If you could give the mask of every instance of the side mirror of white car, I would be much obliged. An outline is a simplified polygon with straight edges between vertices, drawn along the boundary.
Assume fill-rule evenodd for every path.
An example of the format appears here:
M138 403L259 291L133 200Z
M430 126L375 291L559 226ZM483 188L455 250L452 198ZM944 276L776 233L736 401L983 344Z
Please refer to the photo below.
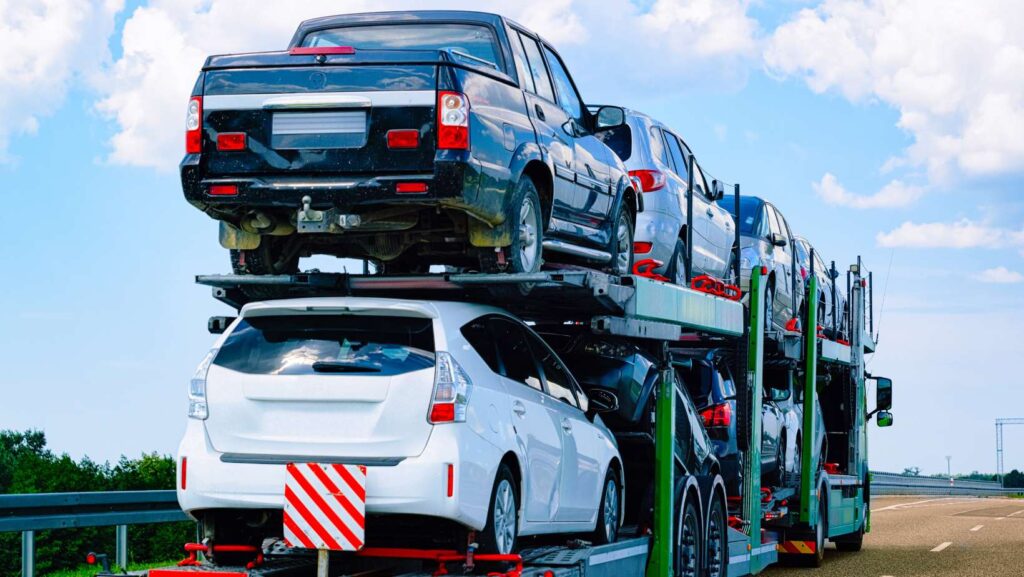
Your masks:
M613 412L619 409L620 404L618 396L609 390L596 388L591 390L588 394L591 412L598 413L602 413Z

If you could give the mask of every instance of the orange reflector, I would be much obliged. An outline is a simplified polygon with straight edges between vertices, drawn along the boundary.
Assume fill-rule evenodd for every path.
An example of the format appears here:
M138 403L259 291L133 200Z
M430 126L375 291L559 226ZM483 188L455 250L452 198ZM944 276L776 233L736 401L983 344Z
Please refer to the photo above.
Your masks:
M426 193L428 189L427 184L422 182L401 182L396 184L396 193L402 194L417 193Z
M208 192L211 196L234 196L238 194L238 189L236 185L211 185Z
M409 129L405 130L390 130L387 134L387 144L390 149L410 149L418 147L419 139L419 132L414 129Z
M235 132L233 133L220 133L217 137L217 147L218 151L238 151L246 149L246 133Z
M454 464L447 464L447 495L449 498L453 497L454 491Z

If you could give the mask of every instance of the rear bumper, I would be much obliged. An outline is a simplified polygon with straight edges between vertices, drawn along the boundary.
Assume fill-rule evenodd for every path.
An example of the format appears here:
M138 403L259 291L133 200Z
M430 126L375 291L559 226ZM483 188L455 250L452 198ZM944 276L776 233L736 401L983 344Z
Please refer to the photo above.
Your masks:
M422 454L404 459L391 466L367 466L366 515L401 514L445 518L477 530L482 529L486 521L491 491L502 452L467 427L459 425L436 426ZM182 458L187 458L187 484L183 490L179 473L177 491L179 503L184 511L189 514L208 509L284 509L285 463L268 464L224 462L210 444L202 423L191 419L179 448L178 467ZM453 465L452 496L448 496L448 465Z
M662 264L652 269L658 274L667 274L673 255L680 230L678 222L669 214L648 209L637 214L634 242L647 242L652 244L652 249L646 253L634 253L634 263L646 259L652 259Z
M503 215L494 202L482 202L478 197L480 164L471 158L435 162L433 173L411 174L406 173L347 176L324 174L286 174L230 175L218 176L205 174L200 155L187 155L180 165L182 186L185 198L192 204L212 215L238 213L254 208L299 210L302 206L302 198L308 196L312 199L311 207L318 210L334 209L356 212L362 207L371 208L375 205L413 204L418 205L442 205L460 208L478 215L485 220L493 220ZM212 185L233 185L237 187L237 194L226 196L209 194ZM398 183L424 183L427 191L398 193L397 188Z

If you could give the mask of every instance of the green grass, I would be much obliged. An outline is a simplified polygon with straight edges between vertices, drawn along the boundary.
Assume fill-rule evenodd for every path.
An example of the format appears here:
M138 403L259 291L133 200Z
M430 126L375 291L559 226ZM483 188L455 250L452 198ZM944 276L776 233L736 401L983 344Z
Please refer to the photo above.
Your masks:
M100 565L88 565L84 564L80 567L75 569L69 569L50 572L41 575L41 577L92 577L102 570ZM160 567L173 566L181 559L175 559L166 561L138 564L129 564L129 571L139 570ZM112 565L112 573L117 568Z

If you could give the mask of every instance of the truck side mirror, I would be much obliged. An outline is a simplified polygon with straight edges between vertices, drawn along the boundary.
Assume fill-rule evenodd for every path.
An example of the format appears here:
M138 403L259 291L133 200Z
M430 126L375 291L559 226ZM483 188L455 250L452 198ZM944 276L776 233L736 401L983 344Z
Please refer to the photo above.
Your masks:
M893 422L893 414L889 411L882 411L877 414L877 425L880 427L888 427L892 426Z
M874 377L876 384L876 412L889 411L892 407L892 380L884 377Z

